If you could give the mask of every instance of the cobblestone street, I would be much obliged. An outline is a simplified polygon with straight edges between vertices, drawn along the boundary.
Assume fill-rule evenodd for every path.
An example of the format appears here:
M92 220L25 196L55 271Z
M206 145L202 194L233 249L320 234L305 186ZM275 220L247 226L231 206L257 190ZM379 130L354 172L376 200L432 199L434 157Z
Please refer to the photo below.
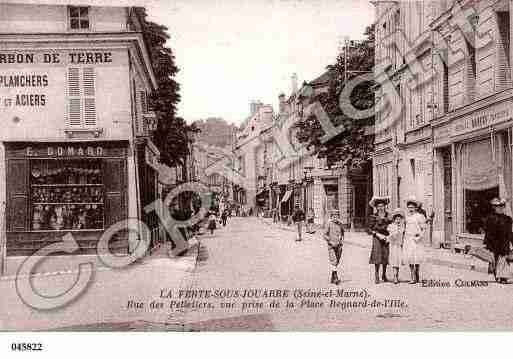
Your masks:
M488 274L427 263L421 269L421 279L449 282L452 287L424 287L408 284L408 267L402 266L400 275L401 285L389 283L374 284L373 269L368 263L369 249L363 245L366 236L362 234L347 234L348 242L344 247L342 284L338 287L349 291L367 289L371 300L399 299L408 304L406 308L353 309L311 308L297 308L229 310L223 309L189 311L186 316L189 329L216 330L230 329L239 330L257 329L294 330L367 330L387 329L391 330L478 329L511 329L513 322L513 304L503 298L513 296L513 285L505 286L494 283ZM214 236L206 235L202 241L208 252L208 259L200 263L194 276L193 288L199 289L222 288L285 288L322 289L337 288L328 284L329 272L326 247L319 234L307 235L303 242L295 242L296 234L277 225L264 224L260 218L233 218L227 227L216 232ZM487 287L459 288L454 285L456 279L489 281ZM391 268L387 276L391 277Z
M197 250L187 257L171 260L164 255L150 258L125 270L99 269L88 291L74 302L62 309L43 312L26 307L17 295L13 280L3 279L0 284L2 294L0 305L3 315L0 322L2 330L35 330L52 329L75 330L162 330L185 331L224 330L373 330L496 329L511 329L513 325L513 302L505 299L513 296L513 285L500 285L491 281L491 277L484 273L428 263L421 266L421 278L449 283L451 287L425 287L408 284L408 268L403 266L400 273L401 284L384 283L374 284L373 269L368 263L368 237L361 233L347 233L343 254L342 284L337 287L329 284L329 270L326 246L319 233L307 235L302 242L295 242L296 234L291 229L252 217L244 218L231 218L227 226L201 236L201 247L195 267ZM331 299L338 301L354 301L362 298L321 298L307 297L296 301L292 294L287 298L275 298L281 305L270 308L269 303L273 298L264 298L206 299L199 296L186 298L184 293L196 293L200 290L238 290L255 293L259 290L302 290L307 293L343 290L347 293L366 293L368 303L388 301L387 307L347 308L330 306ZM47 295L54 295L69 287L75 277L75 273L36 277L35 286ZM488 281L487 287L456 287L455 280L469 281L473 280ZM190 302L212 303L204 307L180 304L182 300ZM165 306L160 311L148 305L153 301L163 302ZM128 307L129 299L136 303L144 303L144 308ZM286 307L286 301L295 302L296 307ZM175 301L175 308L168 308L171 301ZM183 297L178 298L181 289Z

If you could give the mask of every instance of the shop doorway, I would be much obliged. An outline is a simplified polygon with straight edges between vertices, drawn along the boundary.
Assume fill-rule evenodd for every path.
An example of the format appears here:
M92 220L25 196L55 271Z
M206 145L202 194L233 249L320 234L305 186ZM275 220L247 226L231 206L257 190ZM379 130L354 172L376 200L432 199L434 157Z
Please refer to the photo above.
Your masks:
M367 185L366 183L355 183L353 186L353 196L352 210L353 214L352 219L352 230L358 230L364 228L366 224L366 220L367 214L366 212L368 200Z
M499 186L490 189L477 191L465 190L465 232L471 234L484 234L485 230L485 222L488 215L492 213L492 208L489 202L494 198L499 197Z

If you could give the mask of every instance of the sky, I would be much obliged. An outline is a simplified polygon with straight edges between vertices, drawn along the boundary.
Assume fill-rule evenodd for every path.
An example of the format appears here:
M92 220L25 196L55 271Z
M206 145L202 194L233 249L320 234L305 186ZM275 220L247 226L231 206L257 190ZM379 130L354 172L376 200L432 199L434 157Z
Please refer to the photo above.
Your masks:
M355 40L362 38L365 27L374 22L374 8L367 0L148 0L146 4L150 20L168 26L171 37L167 44L175 53L177 66L181 69L176 78L180 85L181 102L178 107L180 115L189 122L210 117L221 117L231 123L240 124L249 114L249 101L256 100L271 104L277 109L279 93L291 94L291 75L296 72L300 83L312 80L323 73L327 65L334 62L339 44L346 35Z

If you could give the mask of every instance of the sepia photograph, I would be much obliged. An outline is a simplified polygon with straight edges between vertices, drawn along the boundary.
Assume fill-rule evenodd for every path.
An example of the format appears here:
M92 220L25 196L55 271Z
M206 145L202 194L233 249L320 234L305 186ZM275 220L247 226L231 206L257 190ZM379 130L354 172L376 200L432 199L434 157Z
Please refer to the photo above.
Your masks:
M150 0L146 1L52 0L0 0L0 332L123 332L326 332L511 331L513 327L513 68L513 0ZM9 341L8 352L45 351L44 342Z

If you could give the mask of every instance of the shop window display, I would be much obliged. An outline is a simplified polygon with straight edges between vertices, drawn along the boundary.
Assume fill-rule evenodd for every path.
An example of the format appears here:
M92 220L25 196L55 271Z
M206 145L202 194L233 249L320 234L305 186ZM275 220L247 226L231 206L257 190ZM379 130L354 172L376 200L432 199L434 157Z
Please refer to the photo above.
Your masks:
M86 230L102 230L104 226L104 192L101 165L101 161L95 160L32 160L30 164L30 207L32 215L31 231Z

